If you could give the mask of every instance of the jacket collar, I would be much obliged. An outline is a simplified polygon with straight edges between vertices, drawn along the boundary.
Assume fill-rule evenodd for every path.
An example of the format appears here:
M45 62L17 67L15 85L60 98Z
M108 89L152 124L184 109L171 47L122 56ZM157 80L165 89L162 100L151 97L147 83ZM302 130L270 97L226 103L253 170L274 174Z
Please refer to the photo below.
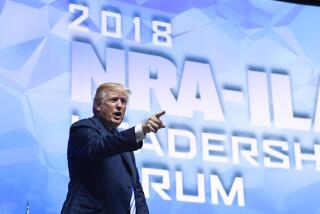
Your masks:
M92 117L93 120L96 125L99 129L106 129L107 131L111 133L115 133L116 131L116 129L115 128L111 128L107 127L103 121L103 119L99 116L96 115Z

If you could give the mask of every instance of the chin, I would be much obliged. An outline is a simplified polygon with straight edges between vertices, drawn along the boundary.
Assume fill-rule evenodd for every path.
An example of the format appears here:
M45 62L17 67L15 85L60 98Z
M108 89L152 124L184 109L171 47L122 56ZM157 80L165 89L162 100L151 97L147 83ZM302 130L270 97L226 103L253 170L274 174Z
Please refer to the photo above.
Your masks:
M122 119L121 121L113 121L113 125L117 127L122 123Z

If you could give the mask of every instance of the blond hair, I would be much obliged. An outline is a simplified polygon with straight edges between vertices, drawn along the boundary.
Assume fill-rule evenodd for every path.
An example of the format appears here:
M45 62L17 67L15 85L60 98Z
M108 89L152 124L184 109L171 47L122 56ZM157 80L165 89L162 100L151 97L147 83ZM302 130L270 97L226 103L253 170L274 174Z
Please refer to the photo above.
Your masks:
M104 83L99 86L96 91L93 103L93 105L92 109L95 116L97 112L96 109L96 105L100 104L105 97L107 96L108 92L113 90L115 89L119 89L122 91L124 91L128 100L130 93L131 95L131 91L126 87L120 83L116 83L111 82L107 83Z

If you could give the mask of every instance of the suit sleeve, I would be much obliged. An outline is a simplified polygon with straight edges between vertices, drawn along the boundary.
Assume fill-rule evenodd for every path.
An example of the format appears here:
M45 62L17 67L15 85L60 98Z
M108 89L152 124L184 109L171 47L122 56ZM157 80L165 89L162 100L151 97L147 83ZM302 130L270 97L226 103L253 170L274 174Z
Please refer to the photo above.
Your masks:
M133 151L138 149L142 147L142 142L136 143L135 136L134 127L120 132L116 134L110 134L112 133L103 134L96 126L89 124L83 124L71 126L70 131L70 135L68 145L68 156L73 156L93 158L103 158L111 156L125 152Z

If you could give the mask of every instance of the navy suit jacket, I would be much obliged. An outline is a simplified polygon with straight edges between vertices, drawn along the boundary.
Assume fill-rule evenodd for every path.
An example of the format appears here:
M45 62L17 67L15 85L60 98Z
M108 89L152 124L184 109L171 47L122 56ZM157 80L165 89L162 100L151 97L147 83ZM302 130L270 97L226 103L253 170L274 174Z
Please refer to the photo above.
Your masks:
M68 144L68 162L70 181L68 187L68 193L62 209L61 214L121 214L126 214L130 212L130 201L133 187L135 194L136 208L137 214L145 214L149 213L143 190L139 181L139 177L135 162L133 151L142 148L142 141L137 143L135 133L134 127L120 132L113 133L106 128L102 122L101 118L94 116L94 117L78 121L71 126Z

